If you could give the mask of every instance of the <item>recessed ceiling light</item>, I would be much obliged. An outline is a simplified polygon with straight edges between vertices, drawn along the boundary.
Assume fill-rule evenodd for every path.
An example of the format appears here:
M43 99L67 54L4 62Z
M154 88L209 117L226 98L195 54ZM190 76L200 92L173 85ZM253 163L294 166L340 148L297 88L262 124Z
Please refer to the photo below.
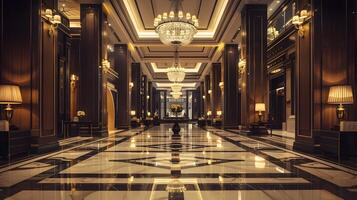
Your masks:
M280 3L280 0L275 1L278 3Z

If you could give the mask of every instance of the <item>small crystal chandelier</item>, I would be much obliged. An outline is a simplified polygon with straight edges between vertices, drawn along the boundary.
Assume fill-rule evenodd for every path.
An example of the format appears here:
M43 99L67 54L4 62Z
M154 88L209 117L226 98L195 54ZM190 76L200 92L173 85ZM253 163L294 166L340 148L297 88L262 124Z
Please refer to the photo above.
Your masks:
M183 85L179 83L174 82L176 83L171 84L171 90L174 92L180 92L182 88Z
M189 13L184 14L182 10L182 0L172 0L171 9L169 13L165 12L162 15L160 14L155 18L154 23L155 30L159 35L161 42L167 45L180 46L189 45L192 41L194 36L197 32L197 29L199 25L198 20L196 16Z
M185 76L185 69L181 67L181 66L178 60L178 47L176 47L175 56L175 60L172 67L168 68L167 74L168 78L171 82L182 82L184 80Z
M176 99L181 98L179 97L183 94L182 93L181 91L177 92L170 92L170 93L174 99Z

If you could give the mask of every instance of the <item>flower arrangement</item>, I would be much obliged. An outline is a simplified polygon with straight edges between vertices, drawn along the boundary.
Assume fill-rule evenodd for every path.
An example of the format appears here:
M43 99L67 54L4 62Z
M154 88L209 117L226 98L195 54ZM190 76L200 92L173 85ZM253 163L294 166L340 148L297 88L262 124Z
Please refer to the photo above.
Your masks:
M82 117L86 116L86 115L85 111L77 111L77 115L78 117Z
M170 108L172 112L177 114L178 113L182 112L183 111L183 107L179 104L171 104Z

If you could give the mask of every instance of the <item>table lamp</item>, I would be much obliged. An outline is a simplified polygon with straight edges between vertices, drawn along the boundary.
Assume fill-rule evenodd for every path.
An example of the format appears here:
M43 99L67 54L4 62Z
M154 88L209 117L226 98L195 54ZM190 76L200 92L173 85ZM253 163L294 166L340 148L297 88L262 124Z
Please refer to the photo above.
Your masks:
M16 104L21 104L22 102L22 98L19 86L15 85L3 84L5 85L0 85L0 104L6 105L5 110L4 108L5 115L5 119L10 122L13 116L13 109L11 106L11 105Z
M345 109L343 105L349 104L353 104L353 96L352 87L349 85L340 85L336 86L331 86L329 90L328 101L326 101L330 104L335 104L337 105L336 110L336 114L339 121L343 120L345 115Z
M262 122L263 112L265 112L265 103L256 103L255 106L255 111L258 112L259 122Z

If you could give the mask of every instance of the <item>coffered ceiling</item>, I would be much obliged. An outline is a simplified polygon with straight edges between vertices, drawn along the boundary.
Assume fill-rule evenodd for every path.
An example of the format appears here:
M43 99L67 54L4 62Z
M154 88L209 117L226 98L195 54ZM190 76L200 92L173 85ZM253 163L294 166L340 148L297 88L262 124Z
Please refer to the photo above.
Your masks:
M153 23L155 16L164 12L170 12L171 0L103 0L104 8L113 32L115 36L113 43L129 43L131 51L132 57L136 62L140 62L144 73L149 76L149 80L160 84L153 84L158 87L163 86L169 82L166 75L166 69L172 65L174 54L174 49L161 43L154 29ZM240 21L240 12L243 6L248 3L257 3L261 4L266 3L272 7L276 6L274 2L280 3L283 1L261 0L183 0L183 10L197 16L199 20L199 25L198 32L190 45L179 48L180 64L186 69L187 73L185 80L186 85L198 87L198 84L208 72L213 62L219 62L221 57L221 52L224 43L235 43L239 42ZM76 6L84 2L88 3L89 0L61 0L72 6ZM76 13L71 12L70 19L76 20ZM273 9L269 9L270 14Z

